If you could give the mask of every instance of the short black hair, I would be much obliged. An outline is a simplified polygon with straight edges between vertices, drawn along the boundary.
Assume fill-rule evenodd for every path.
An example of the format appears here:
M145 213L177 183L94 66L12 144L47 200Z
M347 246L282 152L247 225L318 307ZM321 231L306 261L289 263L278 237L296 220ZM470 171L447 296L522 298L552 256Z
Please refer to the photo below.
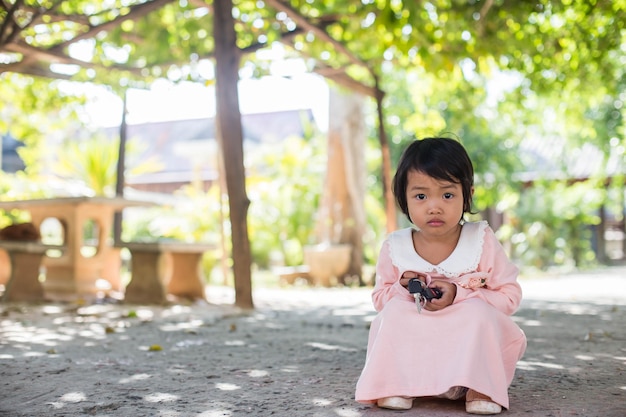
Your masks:
M398 206L411 222L409 215L406 193L409 171L418 171L436 179L461 184L463 195L463 213L471 212L472 198L472 189L474 182L474 169L470 158L462 144L454 139L442 137L434 137L415 140L403 152L393 179L392 188Z

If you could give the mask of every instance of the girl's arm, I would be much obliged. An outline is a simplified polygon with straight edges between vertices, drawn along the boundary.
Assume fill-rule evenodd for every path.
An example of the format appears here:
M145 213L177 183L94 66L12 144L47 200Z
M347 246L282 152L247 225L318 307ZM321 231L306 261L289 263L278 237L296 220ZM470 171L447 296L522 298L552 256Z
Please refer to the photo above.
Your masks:
M381 248L376 266L376 280L374 289L372 295L372 300L376 311L381 311L386 303L388 301L394 297L400 296L409 300L413 299L407 289L401 285L399 281L400 277L400 273L398 269L392 262L390 250L390 241L386 239Z
M457 285L457 292L454 303L457 303L469 298L477 297L482 299L504 313L510 315L518 309L521 302L522 294L521 287L517 281L519 270L509 259L500 243L497 239L491 228L487 227L485 231L483 251L478 267L478 271L488 272L489 274L485 287L469 289Z

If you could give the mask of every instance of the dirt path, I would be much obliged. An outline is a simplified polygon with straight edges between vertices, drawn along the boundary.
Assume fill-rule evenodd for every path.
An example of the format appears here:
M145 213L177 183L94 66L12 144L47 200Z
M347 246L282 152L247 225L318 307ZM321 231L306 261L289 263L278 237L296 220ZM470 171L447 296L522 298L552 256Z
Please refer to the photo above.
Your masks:
M354 387L364 361L368 326L374 314L370 301L370 289L310 289L260 290L255 292L256 311L245 315L231 308L232 290L213 288L209 290L211 304L146 307L106 304L80 307L67 304L0 304L0 416L169 416L263 416L308 417L465 416L463 401L417 400L411 411L397 412L361 405L353 401ZM560 278L522 281L526 298L515 318L526 333L530 344L510 390L511 408L504 416L579 416L626 417L626 268L601 271L591 275L573 275Z

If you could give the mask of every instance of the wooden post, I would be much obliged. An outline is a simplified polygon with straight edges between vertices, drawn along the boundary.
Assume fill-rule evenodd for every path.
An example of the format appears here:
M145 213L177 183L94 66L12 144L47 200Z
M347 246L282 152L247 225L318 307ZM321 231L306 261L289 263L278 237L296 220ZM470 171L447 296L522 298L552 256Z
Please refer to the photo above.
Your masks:
M250 202L246 194L245 181L245 171L243 157L243 131L238 96L238 75L241 53L236 44L236 35L232 13L232 0L221 0L213 2L214 16L214 32L216 71L216 131L224 163L227 190L228 194L232 236L232 252L236 305L243 308L253 308L251 277L251 253L247 225L247 215Z

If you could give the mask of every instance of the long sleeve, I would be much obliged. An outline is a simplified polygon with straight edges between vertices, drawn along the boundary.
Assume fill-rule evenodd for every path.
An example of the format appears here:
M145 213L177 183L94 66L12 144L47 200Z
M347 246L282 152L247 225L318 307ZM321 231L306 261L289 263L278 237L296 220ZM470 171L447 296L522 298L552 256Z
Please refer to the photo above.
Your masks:
M509 259L500 243L497 239L491 228L485 228L484 245L478 268L478 272L486 272L489 276L485 287L470 289L457 285L457 292L454 304L469 298L477 297L482 299L504 313L510 315L517 311L521 302L522 294L521 287L517 281L519 270Z
M381 311L386 303L391 299L398 296L412 301L412 297L406 288L402 287L399 282L401 275L399 269L392 263L390 242L387 238L384 242L381 248L376 266L376 275L375 286L372 293L372 300L376 311Z

